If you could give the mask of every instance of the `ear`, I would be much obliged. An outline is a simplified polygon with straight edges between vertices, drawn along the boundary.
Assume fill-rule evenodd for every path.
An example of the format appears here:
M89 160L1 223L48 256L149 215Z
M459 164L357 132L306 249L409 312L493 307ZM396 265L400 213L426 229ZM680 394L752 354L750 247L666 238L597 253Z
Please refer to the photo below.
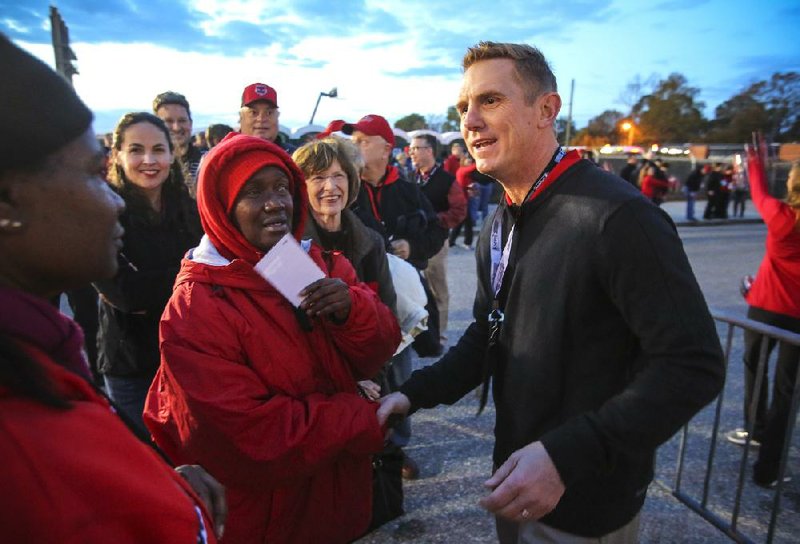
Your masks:
M562 103L560 95L556 92L548 92L539 97L539 121L538 126L543 129L555 126L556 120L561 108Z

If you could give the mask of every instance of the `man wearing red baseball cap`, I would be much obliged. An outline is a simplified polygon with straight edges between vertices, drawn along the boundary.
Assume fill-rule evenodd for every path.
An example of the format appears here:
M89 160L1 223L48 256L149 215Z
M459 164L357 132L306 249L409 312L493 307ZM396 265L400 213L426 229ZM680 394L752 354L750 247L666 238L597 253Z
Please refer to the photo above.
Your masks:
M395 143L394 134L388 122L380 115L371 114L363 117L356 123L346 123L340 128L343 133L352 136L352 140L360 149L364 162L361 188L352 209L365 225L378 231L384 238L392 253L406 260L421 271L427 267L428 259L437 254L447 237L447 230L440 226L435 212L430 202L417 185L404 180L395 166L390 166L389 161ZM407 348L393 358L387 374L391 391L397 390L411 374L411 350ZM407 445L412 432L407 417L401 424L394 427L389 441L401 448ZM437 329L429 352L421 352L420 344L415 342L414 347L422 357L441 353L438 329L431 316L428 327ZM418 478L419 470L416 463L406 455L403 468L403 478L410 479ZM435 311L435 302L429 311Z
M241 106L239 114L240 130L242 134L252 135L277 144L290 154L295 148L283 142L278 136L280 111L279 110L277 92L273 87L263 83L254 83L245 87L242 95Z
M396 182L403 181L397 168L388 165L395 142L393 130L383 116L371 114L363 117L356 123L346 123L340 128L343 133L352 136L352 141L360 148L365 164L361 177L364 182L354 209L369 227L377 223L376 229L387 239L394 254L408 261L421 271L426 268L428 259L437 253L444 241L447 232L438 225L436 215L430 202L415 184Z

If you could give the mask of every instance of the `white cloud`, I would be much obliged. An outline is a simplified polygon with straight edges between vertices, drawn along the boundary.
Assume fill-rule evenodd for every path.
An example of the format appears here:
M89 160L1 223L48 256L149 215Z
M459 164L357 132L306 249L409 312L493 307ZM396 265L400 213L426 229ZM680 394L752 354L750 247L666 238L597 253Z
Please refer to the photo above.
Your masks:
M4 25L6 25L10 30L26 34L30 32L29 28L21 24L17 21L13 19L8 18L4 18L2 21Z
M716 103L735 94L737 79L750 72L738 65L752 56L797 58L797 42L790 39L792 26L770 19L769 10L751 11L725 6L726 24L714 24L707 13L720 13L718 2L709 2L674 14L674 9L644 8L621 0L601 5L602 11L581 11L588 3L552 4L543 0L458 6L427 0L409 0L401 5L393 0L366 0L362 8L352 6L352 26L320 27L320 21L302 17L296 6L252 0L191 0L191 8L202 14L201 30L209 36L220 36L230 23L277 24L283 33L291 32L299 40L255 47L241 55L222 51L211 54L197 53L144 43L84 43L77 34L72 36L80 73L74 80L78 92L95 111L148 110L154 96L167 89L184 93L190 101L197 129L213 121L236 125L242 87L257 80L268 83L278 89L282 124L293 129L307 124L319 94L337 86L340 98L321 100L315 122L322 125L337 117L353 121L368 113L381 113L392 122L410 113L443 116L455 100L460 81L457 68L464 49L483 39L522 41L538 46L551 62L561 90L566 114L571 79L577 80L572 114L578 128L606 109L628 109L617 101L626 84L637 74L646 77L654 72L665 78L673 70L685 74L691 86L700 87L710 116ZM53 66L52 46L20 43ZM751 44L739 37L764 26L761 21L772 21L771 31ZM97 115L104 124L96 129L108 130L108 116ZM327 8L339 15L344 8L335 4ZM375 26L363 29L364 21L376 21ZM781 69L796 69L796 60ZM563 13L573 11L576 17L564 18ZM41 23L50 29L45 15Z
M339 99L322 98L315 120L315 124L325 124L336 117L353 121L369 113L383 114L391 122L410 113L444 115L448 107L454 103L459 83L459 77L398 77L389 73L421 66L412 41L399 42L379 48L369 46L385 37L366 34L338 39L311 37L292 48L290 53L309 60L326 62L322 68L301 67L283 62L281 48L253 49L243 56L229 57L222 54L205 54L179 51L150 44L119 43L73 44L78 60L79 75L74 77L75 90L93 110L149 110L153 98L160 92L171 90L183 93L190 102L197 129L213 121L236 125L242 90L246 85L258 81L270 84L278 90L282 125L295 129L307 124L320 92L338 87ZM19 43L41 59L52 59L52 48L45 45ZM110 131L112 126L95 126L98 132Z

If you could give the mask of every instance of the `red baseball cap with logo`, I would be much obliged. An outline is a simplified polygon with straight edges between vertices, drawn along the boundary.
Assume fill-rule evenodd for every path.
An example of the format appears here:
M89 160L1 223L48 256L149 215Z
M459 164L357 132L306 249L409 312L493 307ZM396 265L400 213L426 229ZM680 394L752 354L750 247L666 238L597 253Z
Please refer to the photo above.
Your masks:
M384 117L374 114L370 114L363 117L355 124L346 123L341 127L341 131L345 134L350 135L355 131L361 132L369 136L380 136L393 147L395 143L394 134L389 124Z
M278 107L277 94L276 90L267 84L259 83L254 83L244 88L241 105L242 107L247 106L254 102L261 100L271 102L276 108Z

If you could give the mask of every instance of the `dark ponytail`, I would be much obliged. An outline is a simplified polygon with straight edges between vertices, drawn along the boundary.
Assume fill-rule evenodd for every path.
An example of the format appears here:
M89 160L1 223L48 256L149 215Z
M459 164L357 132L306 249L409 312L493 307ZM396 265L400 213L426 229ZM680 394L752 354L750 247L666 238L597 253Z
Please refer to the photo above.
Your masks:
M12 339L0 333L0 385L7 387L13 392L30 398L47 406L62 409L70 408L70 403L59 393L53 383L48 377L44 369L21 350Z

